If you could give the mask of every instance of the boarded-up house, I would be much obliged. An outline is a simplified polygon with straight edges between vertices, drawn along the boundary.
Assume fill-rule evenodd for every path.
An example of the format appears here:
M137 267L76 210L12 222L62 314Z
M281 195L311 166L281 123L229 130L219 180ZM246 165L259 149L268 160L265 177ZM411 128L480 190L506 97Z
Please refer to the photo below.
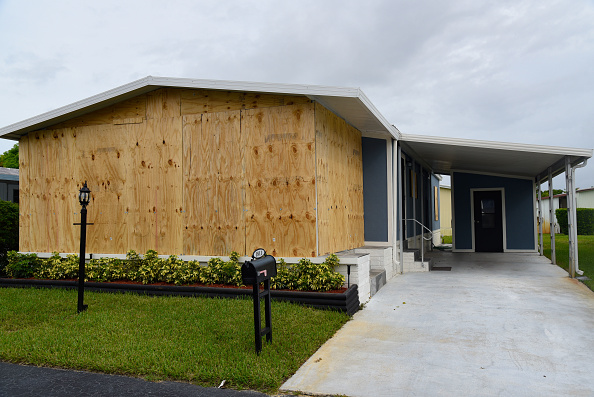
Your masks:
M78 229L71 225L79 219L78 191L86 180L92 192L92 201L88 208L90 221L95 224L88 229L87 252L121 254L132 248L140 253L152 248L162 254L203 255L225 255L234 250L243 255L263 246L273 255L309 257L364 246L362 150L362 131L355 127L357 120L347 120L321 103L325 99L332 105L332 97L324 93L319 100L310 92L306 96L289 87L235 86L231 89L207 88L211 82L149 78L96 97L46 116L45 124L35 124L27 135L20 131L21 227L20 250L32 252L76 252L79 242ZM373 127L389 134L390 125L378 125L378 120L357 92L344 105L355 108L366 117L373 116Z

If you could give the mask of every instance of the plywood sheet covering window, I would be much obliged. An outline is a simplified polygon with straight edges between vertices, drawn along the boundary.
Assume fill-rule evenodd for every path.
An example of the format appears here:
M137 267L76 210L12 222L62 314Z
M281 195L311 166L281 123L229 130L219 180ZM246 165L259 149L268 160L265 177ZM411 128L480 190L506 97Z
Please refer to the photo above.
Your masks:
M243 153L240 124L241 118L240 111L228 111L199 115L185 116L183 129L184 143L184 177L185 223L183 240L184 254L201 255L227 255L232 251L245 255L245 224L243 206Z
M364 245L363 226L363 208L361 135L359 131L319 104L316 104L316 139L318 194L318 237L320 255L358 247Z
M144 127L133 125L126 126L133 135L131 142L132 149L130 158L132 164L130 168L132 175L130 214L133 222L130 245L134 249L140 252L152 249L165 254L180 253L183 248L182 240L183 214L182 159L182 120L178 117L173 118L149 119Z
M30 241L31 237L31 229L30 225L31 219L31 208L30 186L29 173L30 166L29 153L29 134L20 139L19 144L19 229L19 251L27 252L31 251L31 245Z
M75 128L75 157L76 165L74 174L76 183L71 190L75 195L73 202L77 207L77 215L80 210L77 200L76 194L86 180L91 193L91 202L87 208L88 214L88 221L94 224L87 229L87 246L89 252L102 253L122 253L128 250L128 235L126 211L127 207L126 192L129 170L126 160L128 156L127 146L128 136L124 126L115 126L107 124L103 125ZM80 231L80 226L76 226L76 230Z
M314 104L304 104L242 111L242 136L245 148L245 175L247 184L245 194L246 232L246 251L251 252L254 248L263 247L273 255L296 256L316 256L315 170Z
M50 131L41 131L30 134L27 145L30 151L26 156L28 164L24 164L28 174L28 180L23 184L27 186L25 190L28 203L23 203L28 209L28 215L30 235L29 242L30 247L40 247L44 250L72 252L73 234L72 226L73 220L73 209L70 199L74 193L72 189L73 181L72 174L67 171L72 169L72 157L68 157L72 152L71 129L61 129Z

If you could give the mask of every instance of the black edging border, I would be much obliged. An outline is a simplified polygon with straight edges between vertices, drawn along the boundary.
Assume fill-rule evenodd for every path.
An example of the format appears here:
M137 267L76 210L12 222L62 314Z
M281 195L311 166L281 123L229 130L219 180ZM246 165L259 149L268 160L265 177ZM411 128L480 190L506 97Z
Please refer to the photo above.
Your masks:
M153 285L89 282L85 282L85 290L89 291L119 293L133 293L154 296L183 296L187 297L202 296L213 298L233 298L252 295L252 289L209 287L174 286L164 285ZM275 300L282 300L322 309L337 310L352 315L358 311L360 306L358 295L358 286L354 283L343 293L308 292L298 291L271 290L271 298ZM77 281L57 280L16 279L0 278L0 287L23 288L31 287L42 288L59 288L74 289L78 287Z

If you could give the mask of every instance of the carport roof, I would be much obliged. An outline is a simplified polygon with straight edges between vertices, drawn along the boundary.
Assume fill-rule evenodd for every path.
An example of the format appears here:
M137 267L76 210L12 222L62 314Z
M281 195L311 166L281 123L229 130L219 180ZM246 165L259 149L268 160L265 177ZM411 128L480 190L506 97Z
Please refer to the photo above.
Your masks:
M428 136L403 134L400 141L404 150L415 157L425 162L436 174L449 174L454 171L463 171L505 175L519 177L537 178L542 181L548 177L548 169L551 168L553 177L565 171L565 158L569 157L573 166L591 157L594 152L590 149L585 149L511 143L463 139Z
M7 139L18 140L29 132L42 129L114 104L141 94L165 87L204 89L263 93L270 94L304 95L330 109L362 132L364 136L399 139L400 133L397 128L389 123L359 88L353 88L311 85L282 84L196 79L160 77L148 76L141 79L45 113L2 128L0 128L0 137Z

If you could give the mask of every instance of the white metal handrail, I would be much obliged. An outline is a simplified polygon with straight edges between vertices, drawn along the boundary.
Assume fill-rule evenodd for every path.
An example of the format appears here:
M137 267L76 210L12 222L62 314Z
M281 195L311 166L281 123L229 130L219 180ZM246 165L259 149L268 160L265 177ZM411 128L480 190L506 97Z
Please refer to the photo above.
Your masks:
M431 231L431 230L416 219L412 219L406 218L408 219L404 219L404 221L413 221L420 225L423 228L428 231L431 236L431 237L428 238L424 236L424 233L421 233L421 238L424 240L428 241L432 241L433 239L433 231ZM421 242L421 261L424 262L424 244L425 243ZM416 234L416 229L415 232Z

